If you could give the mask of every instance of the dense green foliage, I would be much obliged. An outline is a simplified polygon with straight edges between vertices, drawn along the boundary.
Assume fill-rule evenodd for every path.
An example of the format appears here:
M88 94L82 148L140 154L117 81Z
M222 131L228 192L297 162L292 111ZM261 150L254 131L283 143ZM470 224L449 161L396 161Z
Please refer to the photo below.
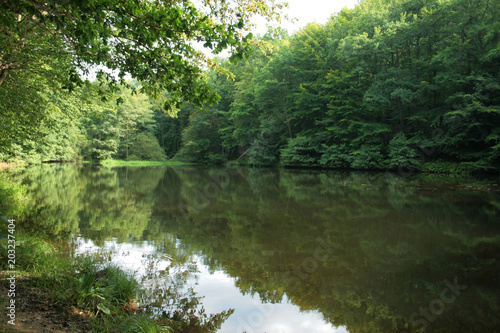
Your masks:
M96 160L102 160L114 158L129 160L155 160L160 161L166 158L164 151L155 136L156 128L156 123L154 119L155 108L145 94L131 94L129 90L123 88L120 92L113 95L122 102L118 105L108 102L99 104L99 112L93 112L82 120L82 131L86 134L81 153L85 159Z
M416 170L439 173L499 172L500 166L500 2L487 0L363 0L355 9L344 9L323 25L311 24L292 36L281 30L273 31L255 41L246 29L253 13L274 17L276 7L252 0L198 2L200 9L187 1L0 1L0 160L29 162L89 160L164 161L168 158L210 164L274 165L364 170L396 170L407 176ZM77 305L91 312L99 328L113 323L116 313L136 296L137 284L119 269L76 263L57 255L43 237L68 239L69 235L83 234L99 247L111 236L117 244L131 240L149 240L161 254L173 255L172 265L162 272L148 266L154 276L179 272L179 279L151 290L157 301L146 314L161 314L160 323L179 331L214 331L232 311L212 316L195 312L200 300L184 284L194 271L190 256L205 253L210 270L224 269L242 292L259 296L264 302L279 303L286 297L303 310L318 310L330 324L346 326L352 332L394 332L423 330L411 315L437 297L448 280L457 279L468 286L467 292L449 304L431 328L435 333L468 328L492 332L500 322L500 293L491 276L498 276L498 194L467 192L430 191L418 181L403 180L392 174L341 174L279 170L218 170L184 167L112 168L77 165L32 167L22 175L23 186L9 174L0 175L0 212L23 220L22 232L41 236L19 236L20 271L38 275L42 288L54 289L53 302ZM223 59L209 60L192 46L196 40L217 53L232 47L233 59L248 57L238 63ZM83 82L75 69L88 70L92 64L118 70L118 78L101 72L96 82ZM139 324L125 315L116 321L124 327L108 326L104 330L146 330L150 322ZM6 244L0 236L0 261L5 265ZM271 45L273 51L257 52L259 43ZM326 243L322 255L318 256L317 243ZM124 81L126 73L137 80ZM167 308L177 296L179 303Z
M137 124L144 110L131 114L129 110L106 108L90 115L85 112L95 107L96 101L116 98L117 103L123 101L120 95L112 96L124 86L135 92L145 93L129 100L131 106L135 106L143 99L154 99L158 109L173 111L181 101L188 101L200 106L206 103L215 103L219 97L207 82L205 68L212 68L229 75L226 69L221 67L203 52L201 46L215 55L227 49L233 61L247 56L251 48L259 44L251 34L252 18L259 16L269 21L280 20L279 10L284 6L274 1L236 0L227 1L209 0L193 3L189 1L155 1L115 0L83 1L66 0L62 1L0 0L0 160L20 160L30 163L49 161L69 161L82 157L96 159L129 156L139 159L164 159L164 155L153 136L154 130L145 123ZM90 89L82 77L81 73L98 75L99 85ZM81 134L81 117L98 119L84 120L87 125ZM141 84L131 84L126 77L130 77ZM88 143L82 146L81 141Z
M498 1L478 0L363 0L353 9L345 9L331 17L325 25L310 24L292 36L279 28L252 42L247 32L249 16L255 14L276 17L276 7L240 0L231 5L223 1L205 1L198 10L188 3L174 1L175 7L154 6L148 2L124 1L122 5L104 1L78 6L71 0L61 4L30 1L16 3L4 0L0 4L5 11L0 15L2 43L0 97L0 158L31 162L87 159L162 160L175 157L184 161L218 164L230 161L251 165L274 165L372 170L396 170L405 175L416 171L466 173L479 171L498 172L500 164L500 7ZM83 85L74 69L90 64L100 64L119 71L119 80L111 76ZM236 58L248 56L237 64L224 59L206 60L204 70L199 67L205 57L188 43L199 39L217 53L228 47L234 48ZM175 19L168 23L160 20L173 10ZM130 73L137 81L123 81L124 73ZM203 12L208 8L217 11L217 18ZM103 11L94 17L87 14L98 7ZM239 13L243 5L250 5L249 14ZM271 46L266 52L256 51L264 44ZM187 30L181 33L174 29L179 23ZM168 26L155 30L158 20Z
M37 57L56 59L51 53L58 53L72 57L66 69L66 83L70 89L81 82L75 69L88 70L90 65L98 66L100 74L105 75L104 67L117 71L120 82L128 74L142 83L141 90L154 94L169 90L171 102L165 104L169 106L187 99L199 105L207 101L215 101L218 97L206 83L201 66L215 64L192 44L198 42L216 54L228 48L233 58L241 58L246 55L254 43L250 30L252 17L261 16L269 20L279 20L282 4L271 1L237 0L228 1L208 0L195 3L188 1L145 1L125 0L121 1L105 0L77 1L73 0L53 1L1 0L0 5L0 34L2 38L0 58L0 85L5 82L10 73L27 69L37 69L44 61ZM107 74L107 78L117 81L114 76Z
M243 62L229 67L235 75L235 82L220 76L211 76L212 87L221 95L220 104L192 112L184 133L180 157L196 161L213 162L236 159L240 162L261 165L313 166L360 169L391 169L410 174L415 169L446 172L498 171L500 164L500 3L484 0L448 0L444 1L414 0L364 0L355 9L345 9L333 17L324 25L311 24L291 37L283 33L266 35L263 39L270 41L276 51L267 55L257 54ZM432 162L434 166L429 168L425 162Z
M144 94L132 94L130 90L122 86L120 91L108 95L109 101L101 101L99 95L100 83L96 82L78 89L73 93L61 92L51 110L44 109L48 112L42 120L38 123L36 132L29 134L24 133L18 137L7 138L4 146L0 146L0 159L33 163L53 161L65 161L86 160L97 161L109 159L140 160L150 160L161 161L166 159L165 151L156 136L161 121L172 119ZM120 100L118 106L114 100Z

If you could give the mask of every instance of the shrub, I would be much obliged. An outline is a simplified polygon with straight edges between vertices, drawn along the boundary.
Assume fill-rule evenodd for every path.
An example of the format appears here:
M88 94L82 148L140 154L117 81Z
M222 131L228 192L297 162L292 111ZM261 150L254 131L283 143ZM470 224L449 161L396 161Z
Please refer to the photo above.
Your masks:
M155 136L151 133L147 132L144 132L137 135L136 141L131 145L129 155L129 161L133 158L136 160L152 160L161 161L166 159L166 156L163 150L159 144Z
M277 163L278 159L276 152L276 144L271 144L262 139L257 139L253 142L248 154L248 160L249 164L254 165L260 165L267 166L272 165Z
M318 165L321 154L321 146L317 144L309 138L303 136L299 136L293 139L289 139L287 145L281 149L280 154L280 160L283 165L292 166L314 166Z
M418 163L417 152L416 148L412 147L410 142L403 133L400 132L395 135L389 143L388 148L388 159L387 163L389 169L394 170L401 168L412 168L416 167Z
M351 163L351 168L356 169L372 170L379 169L383 169L384 158L381 152L382 147L377 145L362 145L359 149L349 154L353 156Z
M346 168L350 167L351 162L353 158L348 154L348 150L345 144L336 145L338 144L334 144L329 146L327 145L323 145L323 154L320 159L319 163L322 167L331 168Z

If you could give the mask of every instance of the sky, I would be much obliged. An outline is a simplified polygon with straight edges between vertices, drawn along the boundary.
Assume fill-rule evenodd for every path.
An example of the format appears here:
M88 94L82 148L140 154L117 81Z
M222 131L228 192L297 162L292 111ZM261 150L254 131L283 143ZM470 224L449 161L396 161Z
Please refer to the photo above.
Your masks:
M358 0L285 0L289 5L285 12L289 17L299 19L294 24L289 22L283 22L282 27L289 31L290 35L304 27L309 23L325 24L331 15L340 12L344 7L353 8L358 2ZM257 22L258 26L256 32L261 33L265 33L267 29L264 24Z

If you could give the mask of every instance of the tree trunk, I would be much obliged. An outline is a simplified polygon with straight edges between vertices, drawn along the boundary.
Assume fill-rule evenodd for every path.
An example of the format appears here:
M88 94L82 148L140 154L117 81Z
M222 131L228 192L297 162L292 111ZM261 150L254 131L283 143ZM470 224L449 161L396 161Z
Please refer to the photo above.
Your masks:
M0 71L0 86L1 86L5 78L7 77L8 71L7 69Z

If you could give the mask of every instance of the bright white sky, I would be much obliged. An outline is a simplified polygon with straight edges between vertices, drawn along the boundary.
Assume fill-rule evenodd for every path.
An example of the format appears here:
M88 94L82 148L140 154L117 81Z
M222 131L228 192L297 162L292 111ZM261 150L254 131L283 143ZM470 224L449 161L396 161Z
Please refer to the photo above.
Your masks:
M282 22L282 27L287 30L292 34L304 27L309 23L325 24L332 15L341 11L345 7L353 9L358 2L358 0L283 0L289 3L288 8L285 13L291 18L296 18L299 20L294 23L286 22ZM255 32L263 34L267 31L265 24L258 22L258 26Z

